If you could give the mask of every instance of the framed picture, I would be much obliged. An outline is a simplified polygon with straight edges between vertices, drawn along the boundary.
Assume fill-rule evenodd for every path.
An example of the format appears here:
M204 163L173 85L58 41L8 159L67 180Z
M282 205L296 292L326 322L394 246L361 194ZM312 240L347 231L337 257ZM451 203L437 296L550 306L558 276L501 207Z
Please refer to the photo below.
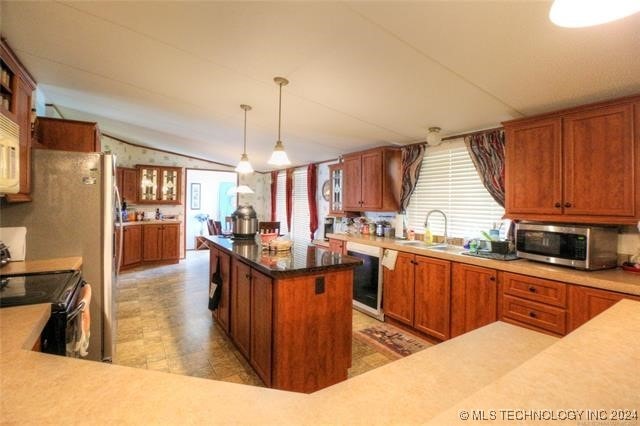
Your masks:
M190 208L193 210L200 210L201 208L201 184L199 183L191 183L191 195Z

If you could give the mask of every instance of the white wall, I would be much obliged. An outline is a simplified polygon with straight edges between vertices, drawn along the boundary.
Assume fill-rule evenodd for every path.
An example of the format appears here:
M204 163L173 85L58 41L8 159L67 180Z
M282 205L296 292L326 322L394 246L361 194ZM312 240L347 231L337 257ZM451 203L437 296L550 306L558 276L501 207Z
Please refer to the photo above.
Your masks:
M186 249L195 249L195 237L198 235L208 235L208 231L206 222L201 224L195 217L198 214L208 214L210 219L218 220L224 223L225 212L221 212L219 208L219 196L220 192L219 188L222 183L227 183L233 185L236 183L236 173L225 172L187 169L186 174L186 197L185 201L186 209L185 219ZM192 189L192 183L200 184L200 209L191 209Z

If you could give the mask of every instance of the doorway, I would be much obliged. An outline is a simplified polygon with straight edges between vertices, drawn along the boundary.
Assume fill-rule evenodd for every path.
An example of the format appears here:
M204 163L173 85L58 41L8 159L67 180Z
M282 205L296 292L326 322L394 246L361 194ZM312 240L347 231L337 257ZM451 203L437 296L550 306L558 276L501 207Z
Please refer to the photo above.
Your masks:
M237 173L233 172L192 169L186 169L186 176L185 231L186 241L185 247L188 251L196 248L196 236L209 234L206 221L210 219L223 222L225 217L231 215L237 206L237 198L235 193L227 194L232 187L236 186L237 178Z

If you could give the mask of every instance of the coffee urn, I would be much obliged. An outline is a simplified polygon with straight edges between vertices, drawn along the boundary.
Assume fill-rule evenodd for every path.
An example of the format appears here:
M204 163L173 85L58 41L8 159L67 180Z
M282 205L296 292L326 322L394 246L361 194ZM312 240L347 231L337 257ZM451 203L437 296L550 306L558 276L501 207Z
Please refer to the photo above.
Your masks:
M258 229L258 224L257 215L254 209L250 204L245 206L239 206L237 210L231 215L233 223L233 237L236 239L250 239L255 238L255 235Z

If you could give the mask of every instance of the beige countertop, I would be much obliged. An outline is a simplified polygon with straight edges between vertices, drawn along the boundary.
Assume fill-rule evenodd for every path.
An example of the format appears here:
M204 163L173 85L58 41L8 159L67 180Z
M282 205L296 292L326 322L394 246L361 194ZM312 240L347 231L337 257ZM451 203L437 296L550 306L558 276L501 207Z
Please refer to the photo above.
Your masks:
M67 257L63 258L59 258L39 260L34 260L10 262L0 269L0 274L5 275L16 275L30 273L67 270L78 270L82 265L82 257Z
M351 241L431 257L485 267L492 268L503 271L510 272L580 285L625 293L635 295L640 295L640 274L627 272L619 268L597 271L582 271L565 267L555 266L523 259L511 261L504 261L461 255L464 249L453 246L446 250L423 249L398 244L395 239L370 236L357 236L342 234L329 234L329 237L347 241Z
M178 224L183 223L179 220L175 219L169 219L157 220L153 220L135 221L131 221L123 222L123 226L141 225L154 224ZM115 226L119 226L118 222L117 224L116 222Z
M50 355L29 351L48 316L49 306L43 305L0 309L0 391L0 423L35 424L59 423L126 424L338 424L416 424L431 421L435 424L450 424L459 420L459 411L473 409L495 410L500 409L640 409L640 368L640 302L623 300L572 333L560 339L501 322L494 323L310 395L293 393Z

